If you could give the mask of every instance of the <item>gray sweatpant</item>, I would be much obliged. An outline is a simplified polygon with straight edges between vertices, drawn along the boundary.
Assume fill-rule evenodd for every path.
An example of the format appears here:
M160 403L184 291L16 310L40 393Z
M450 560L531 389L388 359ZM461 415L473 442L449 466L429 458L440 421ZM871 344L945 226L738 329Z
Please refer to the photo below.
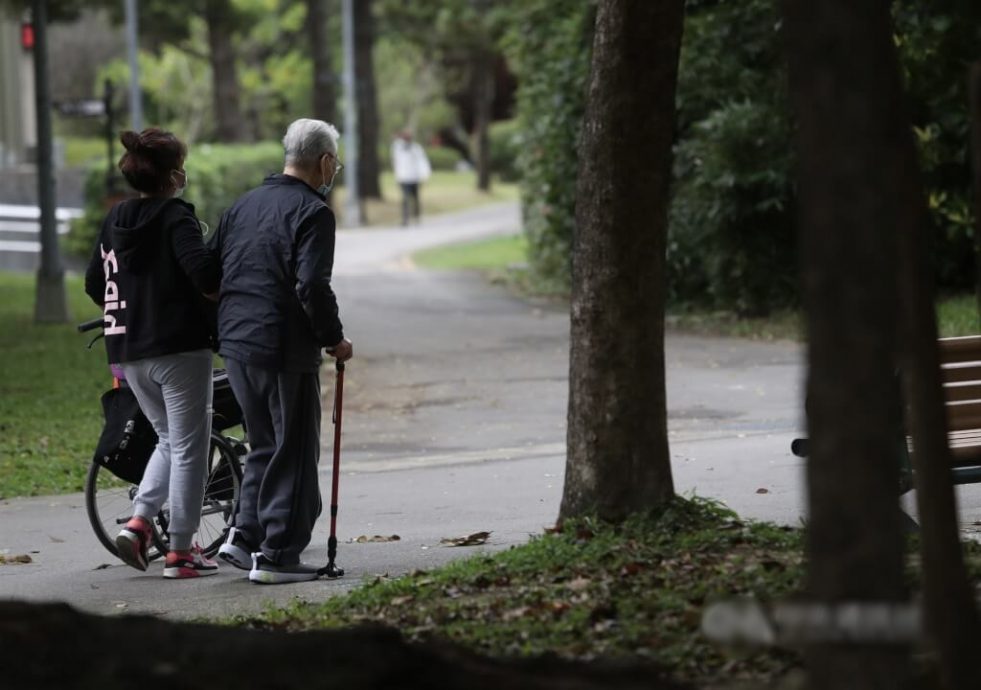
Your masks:
M250 547L260 551L268 558L281 565L296 564L311 539L313 527L320 510L320 495L318 481L321 409L319 372L285 372L254 366L226 357L225 363L229 381L243 411L250 448L246 461L235 523Z
M142 410L159 437L158 443L149 461L134 502L134 514L150 521L169 498L170 505L169 533L171 550L186 550L191 547L193 535L199 527L208 463L212 413L212 351L205 349L137 360L122 364L126 380L133 391Z

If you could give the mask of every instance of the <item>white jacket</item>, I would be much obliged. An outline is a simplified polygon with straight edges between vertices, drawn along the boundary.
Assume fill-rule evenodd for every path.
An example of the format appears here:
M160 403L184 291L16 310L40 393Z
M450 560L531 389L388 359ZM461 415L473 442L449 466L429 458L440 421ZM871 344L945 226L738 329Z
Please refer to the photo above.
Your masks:
M431 166L423 148L417 142L407 142L401 139L396 139L392 145L391 156L395 179L399 183L405 183L409 184L422 182L428 179L431 173Z

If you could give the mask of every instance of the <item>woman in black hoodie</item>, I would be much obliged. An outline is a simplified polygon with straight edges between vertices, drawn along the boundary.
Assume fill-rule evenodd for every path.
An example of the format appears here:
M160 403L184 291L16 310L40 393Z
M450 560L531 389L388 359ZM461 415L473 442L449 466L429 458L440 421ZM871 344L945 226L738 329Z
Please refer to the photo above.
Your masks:
M204 556L192 539L199 526L206 474L211 422L212 388L211 327L205 300L218 298L219 266L205 246L200 224L191 205L178 199L188 181L183 167L188 148L170 132L148 127L140 133L126 131L120 137L126 150L118 164L126 180L141 196L118 203L106 216L86 274L86 293L103 308L105 341L109 362L121 366L127 382L160 439L134 499L134 514L115 540L121 560L141 570L147 570L150 521L170 498L170 549L165 561L164 578L186 578L214 574L218 564Z

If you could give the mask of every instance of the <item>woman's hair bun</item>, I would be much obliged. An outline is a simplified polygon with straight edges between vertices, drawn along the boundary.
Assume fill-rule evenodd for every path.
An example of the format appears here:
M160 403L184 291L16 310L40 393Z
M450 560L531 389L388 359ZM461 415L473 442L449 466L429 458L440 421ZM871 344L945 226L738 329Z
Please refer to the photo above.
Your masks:
M135 151L140 148L143 142L140 134L134 131L123 131L120 136L120 140L124 147L129 151Z

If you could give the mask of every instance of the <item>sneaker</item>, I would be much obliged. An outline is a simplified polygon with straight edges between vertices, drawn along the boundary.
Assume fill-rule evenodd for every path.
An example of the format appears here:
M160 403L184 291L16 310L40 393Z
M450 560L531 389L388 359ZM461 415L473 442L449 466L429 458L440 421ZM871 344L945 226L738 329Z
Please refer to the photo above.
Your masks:
M203 554L199 546L195 544L189 551L169 551L166 557L163 574L164 578L177 579L194 578L217 574L218 570L218 564Z
M252 556L242 532L236 528L231 527L225 541L220 547L218 551L218 556L235 567L242 570L252 570Z
M148 552L151 535L151 526L143 517L133 516L117 536L115 542L118 556L124 563L142 571L146 571L149 563Z
M304 563L299 563L287 565L277 565L260 552L252 554L253 564L249 576L250 581L261 584L280 584L316 580L319 576L319 570L317 566Z

